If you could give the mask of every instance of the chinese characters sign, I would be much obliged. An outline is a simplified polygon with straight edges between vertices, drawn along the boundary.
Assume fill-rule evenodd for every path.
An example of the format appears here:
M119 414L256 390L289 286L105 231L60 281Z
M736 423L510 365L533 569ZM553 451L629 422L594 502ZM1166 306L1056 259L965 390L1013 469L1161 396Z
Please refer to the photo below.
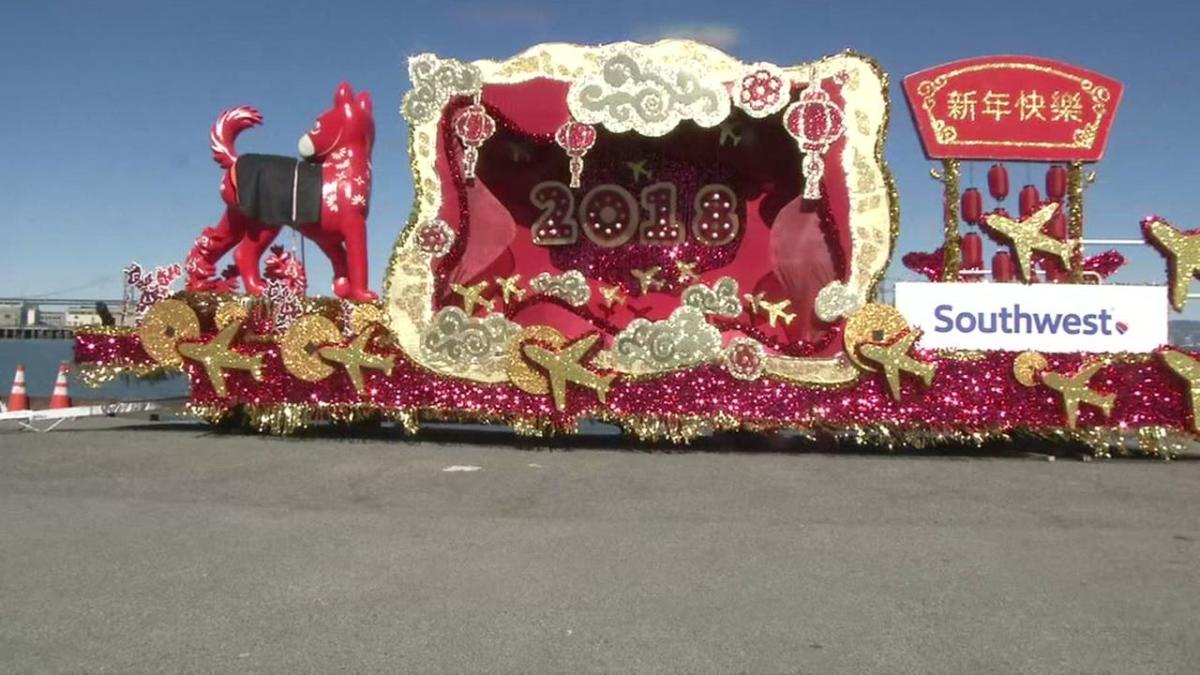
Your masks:
M904 78L903 85L927 154L932 158L1034 160L1039 161L1100 160L1123 88L1122 84L1100 74L1056 61L1026 56L993 56L961 60L917 72Z

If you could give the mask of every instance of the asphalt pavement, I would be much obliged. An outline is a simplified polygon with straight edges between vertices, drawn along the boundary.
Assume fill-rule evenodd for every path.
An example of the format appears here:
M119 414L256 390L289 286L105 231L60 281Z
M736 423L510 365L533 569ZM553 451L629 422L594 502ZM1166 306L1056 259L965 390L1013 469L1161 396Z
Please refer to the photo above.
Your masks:
M335 431L298 440L217 434L200 425L81 422L48 434L0 430L0 672L69 673L430 673L651 672L724 673L1200 673L1200 461L1046 459L1036 448L1002 454L829 452L752 437L718 439L690 451L666 452L607 437L529 442L502 434L446 430L413 438L386 430L367 438L340 438Z

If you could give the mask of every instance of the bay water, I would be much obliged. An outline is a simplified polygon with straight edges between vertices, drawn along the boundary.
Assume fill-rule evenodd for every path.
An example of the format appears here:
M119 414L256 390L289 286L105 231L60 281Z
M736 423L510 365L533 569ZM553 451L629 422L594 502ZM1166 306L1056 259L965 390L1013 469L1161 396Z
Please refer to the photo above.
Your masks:
M30 397L47 397L52 394L60 362L71 363L73 358L73 342L68 339L37 339L33 340L0 340L0 397L7 399L18 363L25 365L27 390ZM107 400L144 400L186 397L188 393L188 384L185 376L177 375L165 380L149 382L126 377L118 378L94 389L86 387L73 371L69 377L70 392L74 400L102 399Z

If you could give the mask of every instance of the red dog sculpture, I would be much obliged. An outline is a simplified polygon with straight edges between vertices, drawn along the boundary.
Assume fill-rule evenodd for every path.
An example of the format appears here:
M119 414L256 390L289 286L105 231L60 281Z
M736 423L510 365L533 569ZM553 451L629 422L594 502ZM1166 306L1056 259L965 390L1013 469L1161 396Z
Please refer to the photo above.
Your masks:
M368 287L368 261L366 247L366 220L369 209L372 171L371 156L375 133L371 99L365 91L355 95L347 83L340 84L335 93L332 107L317 118L311 130L300 138L299 151L304 161L273 155L237 155L233 144L241 131L263 122L258 110L243 106L223 112L211 128L210 145L215 161L227 170L219 188L227 209L216 227L205 228L190 252L186 264L189 291L221 289L222 281L214 277L218 261L235 246L234 259L246 291L259 296L267 287L259 271L259 260L285 225L290 225L317 244L328 258L334 271L333 290L338 297L367 302L378 298Z

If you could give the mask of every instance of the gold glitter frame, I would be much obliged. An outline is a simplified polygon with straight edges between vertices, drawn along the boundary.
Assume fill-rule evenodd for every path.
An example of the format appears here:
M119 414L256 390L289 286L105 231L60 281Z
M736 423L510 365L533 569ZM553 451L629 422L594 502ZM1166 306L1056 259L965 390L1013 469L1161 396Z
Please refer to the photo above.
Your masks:
M888 266L898 232L898 201L894 181L883 156L890 113L887 76L874 60L851 51L780 69L794 82L837 78L844 103L845 145L840 168L847 179L849 203L848 222L851 244L849 277L844 286L864 302L871 299ZM432 322L435 281L429 253L419 250L412 225L440 217L443 187L435 165L440 114L430 119L409 119L409 147L414 189L414 203L407 227L398 235L384 281L387 324L401 349L417 364L440 375L484 383L501 384L509 381L505 369L486 364L473 364L451 370L424 357L420 337ZM599 69L611 54L632 49L657 63L704 72L724 82L736 81L753 64L742 62L714 48L688 40L665 40L647 45L625 42L593 47L559 43L537 45L504 61L483 60L467 63L424 55L419 57L432 64L430 70L478 72L481 85L512 84L539 78L573 81ZM860 373L842 354L824 358L768 356L765 376L801 385L844 386L856 381ZM430 87L431 83L414 81L414 87Z

